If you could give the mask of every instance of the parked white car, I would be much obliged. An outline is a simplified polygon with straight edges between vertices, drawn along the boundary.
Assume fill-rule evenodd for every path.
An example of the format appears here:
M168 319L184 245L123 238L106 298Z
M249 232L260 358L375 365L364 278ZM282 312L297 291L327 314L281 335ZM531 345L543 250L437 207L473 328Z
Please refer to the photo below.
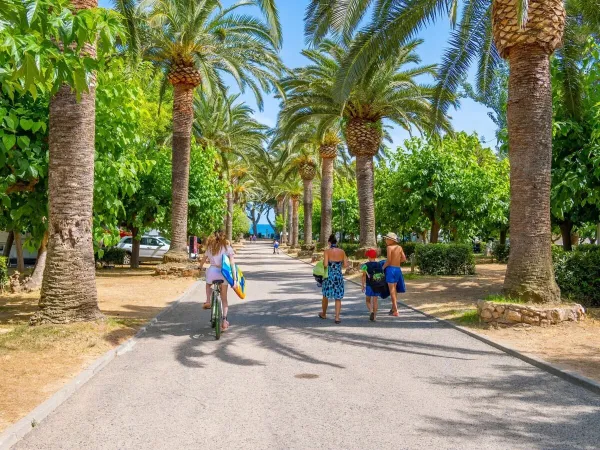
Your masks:
M140 261L161 260L166 252L170 249L170 241L164 237L156 236L143 236L140 241ZM123 249L128 253L124 260L125 265L129 264L132 252L132 236L127 236L122 238L116 247Z

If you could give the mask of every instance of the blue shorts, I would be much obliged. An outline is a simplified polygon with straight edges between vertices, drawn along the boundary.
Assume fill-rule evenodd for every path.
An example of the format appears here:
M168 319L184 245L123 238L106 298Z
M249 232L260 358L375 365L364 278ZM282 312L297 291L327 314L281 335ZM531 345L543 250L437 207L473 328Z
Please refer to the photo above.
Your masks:
M389 266L385 269L385 274L386 282L389 284L395 284L397 283L403 278L402 275L401 269L399 267Z
M368 297L381 297L381 294L377 293L374 293L371 287L367 285L365 291L365 295Z

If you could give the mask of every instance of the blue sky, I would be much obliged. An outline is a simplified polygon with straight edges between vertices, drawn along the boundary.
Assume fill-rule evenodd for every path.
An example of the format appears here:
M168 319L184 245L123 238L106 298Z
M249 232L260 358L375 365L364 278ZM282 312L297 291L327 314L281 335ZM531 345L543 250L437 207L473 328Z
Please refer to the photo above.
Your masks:
M305 46L303 17L309 0L278 0L277 3L279 8L284 38L283 48L281 52L282 59L287 66L292 68L302 66L306 61L300 53ZM483 137L490 147L495 145L495 126L487 114L487 108L470 100L462 99L460 109L450 112L455 130L459 131L474 132ZM448 20L440 19L435 26L431 26L422 33L421 37L424 41L418 50L424 64L434 64L439 63L448 39L450 29ZM265 98L265 103L263 112L257 110L256 103L252 94L246 93L241 97L255 109L256 118L270 127L275 124L280 104L272 97ZM409 136L404 130L394 129L392 133L393 143L390 147L395 148ZM109 7L112 0L99 0L100 6ZM234 4L237 0L223 0L224 7ZM232 85L232 91L237 91L237 87ZM249 7L245 10L251 11Z

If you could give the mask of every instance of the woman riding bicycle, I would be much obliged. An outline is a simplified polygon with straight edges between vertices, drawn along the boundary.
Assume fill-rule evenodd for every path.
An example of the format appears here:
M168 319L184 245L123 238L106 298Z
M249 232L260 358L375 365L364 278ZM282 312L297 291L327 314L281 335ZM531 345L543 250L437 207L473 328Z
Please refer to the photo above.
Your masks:
M225 253L230 259L232 266L235 264L234 257L235 253L225 235L223 231L218 231L209 236L206 243L206 252L200 264L200 271L208 259L210 266L206 272L206 301L203 306L204 309L211 309L211 297L212 285L215 281L220 280L225 281L220 287L221 298L223 306L223 319L222 330L228 329L229 323L227 320L228 308L227 294L228 290L228 284L221 273L222 258Z

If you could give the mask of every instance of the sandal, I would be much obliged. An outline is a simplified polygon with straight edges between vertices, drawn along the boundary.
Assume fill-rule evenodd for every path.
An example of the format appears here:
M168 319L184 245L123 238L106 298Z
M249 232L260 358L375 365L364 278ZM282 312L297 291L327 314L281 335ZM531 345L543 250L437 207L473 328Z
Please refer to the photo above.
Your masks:
M375 314L372 312L370 315L369 320L371 321L375 321Z
M318 317L321 319L325 320L326 319L326 315L325 317L321 314L323 313L318 313Z
M205 302L203 305L203 309L205 309L206 310L211 309L211 303L209 302Z
M335 322L335 324L340 324L341 322L341 320L340 319L336 319Z
M224 331L228 329L230 324L229 323L228 321L224 319L222 325L221 329L223 330L221 331Z

